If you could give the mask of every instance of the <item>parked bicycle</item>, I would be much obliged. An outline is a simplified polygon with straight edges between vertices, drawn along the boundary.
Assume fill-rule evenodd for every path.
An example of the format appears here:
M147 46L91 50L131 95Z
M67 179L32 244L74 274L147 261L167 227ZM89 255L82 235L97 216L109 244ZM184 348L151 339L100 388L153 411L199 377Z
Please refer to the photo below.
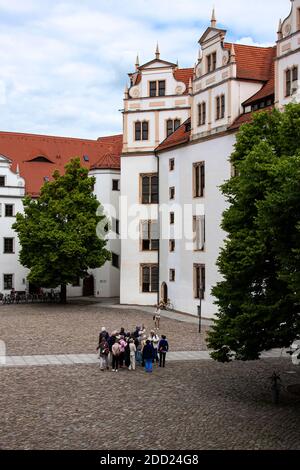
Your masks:
M174 310L174 307L169 298L166 302L162 300L161 300L159 305L161 310L172 311Z

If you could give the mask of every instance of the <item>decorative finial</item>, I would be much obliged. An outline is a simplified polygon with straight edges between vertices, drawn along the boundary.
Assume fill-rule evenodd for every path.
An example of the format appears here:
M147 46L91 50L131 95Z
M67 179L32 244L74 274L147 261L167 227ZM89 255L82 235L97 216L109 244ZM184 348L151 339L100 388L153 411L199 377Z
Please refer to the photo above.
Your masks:
M283 37L282 26L282 22L280 18L279 22L277 34L278 34L278 40L282 39Z
M156 51L155 56L156 54L156 59L159 60L160 59L160 55L159 44L157 43Z
M234 44L231 45L230 58L230 63L236 63L236 55L235 51Z
M18 163L16 169L16 174L19 175L20 174L19 165Z
M137 71L139 67L139 55L137 55L136 60L136 62L135 65Z
M127 99L128 99L129 95L129 92L127 82L126 84L124 94L124 98Z
M215 12L215 8L213 8L211 20L211 26L212 28L216 28L217 23L216 18Z
M189 85L188 88L189 94L192 94L193 90L192 84L192 80L190 77L189 81Z

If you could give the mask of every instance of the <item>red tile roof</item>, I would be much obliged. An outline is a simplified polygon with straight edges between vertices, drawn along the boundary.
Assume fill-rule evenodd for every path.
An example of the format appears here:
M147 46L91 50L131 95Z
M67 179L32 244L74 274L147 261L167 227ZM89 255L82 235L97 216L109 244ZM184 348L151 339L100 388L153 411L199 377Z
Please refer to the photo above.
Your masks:
M193 79L193 75L194 69L192 68L187 68L185 69L175 69L173 73L175 80L185 83L186 87L185 94L189 93L188 92L189 82L190 79Z
M228 129L229 130L238 130L241 125L252 121L253 117L253 114L255 114L259 112L268 111L270 111L274 109L274 105L272 105L262 109L252 112L245 113L240 115Z
M276 47L260 47L234 44L237 64L237 78L245 80L264 81L268 81L270 77L270 73L272 68L276 51ZM232 45L231 43L225 43L224 47L230 50Z
M57 137L38 135L4 132L0 132L0 153L13 161L11 170L16 171L17 165L19 165L20 174L25 180L27 193L33 195L38 195L41 187L44 183L44 177L50 177L57 168L63 174L65 165L74 157L80 157L82 165L88 168L105 168L120 169L120 157L122 150L122 143L123 139L122 135L118 135L100 138L97 141L72 138ZM51 162L29 162L37 156L45 156ZM88 156L88 161L84 161L84 156Z
M189 142L190 138L191 131L190 128L191 119L189 118L172 134L163 141L155 150L159 152L159 151L168 149Z

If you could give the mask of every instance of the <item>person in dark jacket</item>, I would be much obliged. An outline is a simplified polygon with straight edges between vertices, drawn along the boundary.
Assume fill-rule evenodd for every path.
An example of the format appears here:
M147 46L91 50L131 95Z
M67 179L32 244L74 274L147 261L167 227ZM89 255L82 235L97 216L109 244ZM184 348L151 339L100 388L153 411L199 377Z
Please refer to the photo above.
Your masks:
M147 340L145 345L143 349L143 360L145 364L145 372L153 373L152 372L152 361L154 352L153 351L153 346L149 340Z
M100 344L104 338L105 341L108 341L109 337L109 333L107 332L105 327L102 327L101 331L99 335L99 346Z
M159 357L160 359L159 366L161 367L165 367L166 355L169 350L169 345L165 335L162 335L161 339L158 346Z

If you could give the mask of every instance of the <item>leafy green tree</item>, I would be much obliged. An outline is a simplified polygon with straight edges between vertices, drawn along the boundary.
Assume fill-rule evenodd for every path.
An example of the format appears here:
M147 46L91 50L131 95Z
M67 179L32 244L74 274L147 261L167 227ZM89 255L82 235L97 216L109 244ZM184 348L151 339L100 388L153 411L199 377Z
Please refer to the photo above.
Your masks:
M212 357L217 360L225 362L235 358L241 360L254 360L259 358L262 351L277 347L285 347L290 345L300 332L300 137L300 104L289 104L283 113L276 110L272 112L260 112L254 116L253 122L242 126L237 136L237 140L231 161L236 170L236 175L222 186L222 191L229 203L229 207L223 215L222 228L229 234L218 260L218 267L224 279L212 289L219 311L208 339L208 345L213 350Z
M66 165L64 176L57 171L53 175L54 181L44 183L39 198L24 197L24 214L17 214L16 221L13 227L18 234L21 245L20 262L30 270L28 278L31 283L48 288L54 288L61 285L61 302L66 303L66 285L73 282L78 278L84 278L87 274L89 269L100 268L111 256L105 247L106 241L98 237L96 232L98 224L103 222L105 218L101 213L101 207L93 192L95 179L88 176L88 170L80 165L80 158L75 158Z

